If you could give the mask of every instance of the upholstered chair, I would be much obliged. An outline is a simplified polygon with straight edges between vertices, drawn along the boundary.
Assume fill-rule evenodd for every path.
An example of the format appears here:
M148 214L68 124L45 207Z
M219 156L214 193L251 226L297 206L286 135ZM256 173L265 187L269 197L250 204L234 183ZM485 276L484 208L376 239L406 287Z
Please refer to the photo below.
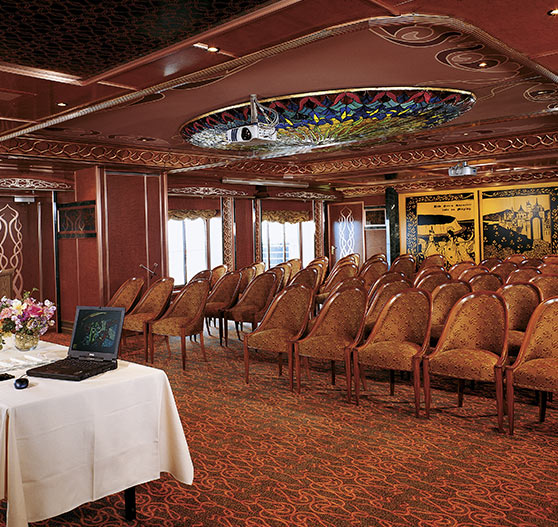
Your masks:
M208 333L210 336L209 323L210 318L219 320L219 337L221 346L223 339L223 312L233 306L236 302L240 293L240 286L244 273L243 271L235 271L224 275L215 285L211 291L206 302L204 313Z
M471 287L469 283L457 280L452 281L440 284L432 291L432 302L431 335L430 345L435 347L441 335L450 312L453 307L461 297L471 292Z
M479 291L470 293L459 300L451 310L442 334L434 351L423 358L423 370L426 416L429 417L431 401L430 378L431 374L446 376L458 379L458 406L462 406L464 380L494 382L496 386L496 401L498 420L498 430L503 431L503 385L502 370L507 358L507 342L508 320L506 304L503 298L495 292Z
M423 260L419 266L418 271L425 268L429 266L446 267L446 260L444 256L440 254L433 254L428 256Z
M546 263L558 263L558 255L552 254L551 255L547 255L543 257L543 262Z
M111 298L107 304L107 306L114 307L124 307L126 314L132 308L140 296L141 290L144 284L144 279L133 277L123 283Z
M541 293L542 301L544 301L550 298L558 296L558 276L552 275L542 275L538 276L535 276L528 281L538 287Z
M277 290L281 289L284 282L285 272L285 268L282 266L276 266L274 267L269 269L267 272L275 275L277 280Z
M249 348L278 353L279 375L282 371L282 359L283 353L287 355L290 380L290 391L293 387L293 342L301 337L306 327L313 304L313 297L314 291L302 285L294 285L288 286L275 297L261 322L256 329L244 337L245 382L249 383Z
M451 281L451 276L448 272L442 271L437 271L425 275L420 279L415 281L414 287L421 289L430 293L439 285L447 282Z
M552 298L539 305L533 313L525 333L525 337L517 358L514 363L506 368L506 379L509 432L513 435L514 427L514 388L518 387L536 390L539 394L539 421L543 422L545 418L547 395L558 391L558 348L556 344L555 334L558 323L558 298Z
M363 266L359 272L359 277L363 278L366 288L369 289L376 280L384 273L388 271L388 265L386 261L379 259L374 259L376 260L367 261Z
M538 266L538 270L544 275L558 275L558 263L542 263L542 264Z
M432 273L439 272L446 272L445 268L443 267L437 266L431 265L433 266L428 266L421 269L415 276L413 283L416 284L425 276Z
M307 335L294 343L294 353L298 394L301 389L301 380L300 369L301 357L327 360L331 360L332 372L332 384L335 384L335 361L344 361L347 386L347 399L351 399L351 377L350 354L349 348L354 345L364 312L366 301L366 293L364 289L354 288L340 291L330 296L326 301L315 322Z
M416 260L412 255L408 254L403 254L395 258L390 267L390 271L402 273L408 280L413 280L416 273Z
M363 365L390 371L390 395L394 394L395 371L405 371L412 372L415 404L415 414L418 418L420 405L420 366L422 358L429 346L431 307L430 293L414 288L409 288L393 296L383 308L373 329L369 336L362 345L352 348L355 386L355 395L357 406L359 402L360 370Z
M385 253L375 253L367 258L363 264L363 265L367 263L368 262L375 260L382 260L387 261L387 258Z
M341 258L335 263L334 268L337 266L342 265L345 263L349 262L355 264L358 268L360 264L360 254L356 253L350 253L352 254L348 254Z
M489 269L500 263L502 263L502 259L497 257L490 257L481 261L480 264L481 265Z
M470 286L471 284L472 291L479 291L483 290L488 291L496 291L502 286L503 282L502 278L497 274L489 272L490 273L482 273L473 277L469 281Z
M472 261L464 261L466 262L462 262L454 264L448 271L450 274L453 280L458 280L461 273L466 269L471 268L476 266L476 264Z
M222 276L224 276L227 271L227 266L223 264L224 265L219 265L215 267L211 270L210 285L212 289Z
M490 272L497 274L502 278L503 282L505 282L511 273L518 268L517 264L511 261L504 261L503 263L497 264L490 269Z
M313 268L317 270L318 272L318 287L320 287L323 283L325 279L327 272L327 263L323 262L315 262L306 266L306 270L308 268Z
M506 284L497 291L505 300L508 311L508 351L509 355L515 357L518 353L524 338L526 329L531 316L536 308L542 302L540 290L534 285L530 283L515 283L511 284Z
M353 263L347 262L337 267L330 275L324 284L319 289L316 298L316 303L321 304L336 285L340 282L358 275L358 267Z
M256 277L264 272L265 272L265 263L263 262L256 262L253 264L251 264L255 267L256 271Z
M403 273L392 271L388 271L380 276L372 285L369 289L368 295L370 299L380 287L385 284L390 282L403 280L411 281Z
M123 325L123 334L126 338L129 334L139 333L143 333L144 337L144 348L147 357L148 345L148 323L157 319L162 315L169 305L174 283L174 279L169 277L163 277L152 284L143 295L130 313L125 315Z
M283 263L276 265L273 269L281 268L284 272L279 286L279 290L283 289L288 283L290 279L292 270L291 265L291 264L287 262L283 262Z
M247 288L234 305L228 309L224 311L225 345L228 345L228 320L234 320L237 330L237 335L240 340L239 326L238 324L244 322L250 322L253 330L263 317L279 288L280 280L277 275L270 270L254 278Z
M537 267L543 263L543 259L539 258L526 258L526 259L519 263L519 267L522 268L528 268Z
M204 310L209 291L210 284L208 280L191 281L185 286L165 313L157 320L148 323L149 347L152 364L154 359L154 335L163 335L170 353L169 336L179 336L181 341L182 367L185 370L186 348L186 336L200 335L200 346L204 360L207 360L205 350L203 332Z
M522 283L527 282L534 277L542 274L541 271L536 268L532 267L522 267L512 271L508 277L505 283L507 284L516 283Z
M253 264L249 266L246 266L240 269L242 273L241 280L239 286L239 295L243 292L251 281L256 275L256 268Z
M471 278L479 274L484 273L488 273L489 271L490 270L483 266L474 266L476 267L471 267L466 269L462 271L458 278L459 280L468 282Z
M301 270L302 266L302 262L300 258L295 258L288 260L287 264L290 264L291 270L291 274L289 278L289 282L291 280L293 276Z
M320 269L316 266L310 266L302 269L293 276L291 280L289 285L302 285L308 288L314 292L318 289L319 285L320 275Z
M362 325L359 331L359 338L357 344L366 339L372 330L378 318L380 313L389 300L402 291L413 286L407 279L399 279L401 280L392 281L385 283L378 288L373 294L369 293L367 299L367 309L362 321Z
M515 254L509 256L504 259L504 262L511 262L517 264L521 264L519 263L523 262L526 258L527 257L521 254Z
M202 279L211 280L211 275L212 271L208 269L200 271L192 277L189 281L194 281Z

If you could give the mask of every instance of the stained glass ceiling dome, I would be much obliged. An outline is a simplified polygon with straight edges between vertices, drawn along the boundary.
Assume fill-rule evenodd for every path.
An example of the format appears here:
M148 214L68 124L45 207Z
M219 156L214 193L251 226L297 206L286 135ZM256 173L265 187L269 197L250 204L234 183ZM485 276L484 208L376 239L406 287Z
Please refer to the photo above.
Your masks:
M391 138L439 126L460 116L474 105L476 98L471 92L444 88L385 87L350 89L291 95L261 100L259 103L276 112L278 117L276 141L260 144L229 142L227 138L227 130L249 124L251 115L249 102L214 111L196 118L182 126L181 134L184 139L194 145L205 148L273 152L285 154L372 140L385 143ZM258 114L258 119L261 123L265 116Z

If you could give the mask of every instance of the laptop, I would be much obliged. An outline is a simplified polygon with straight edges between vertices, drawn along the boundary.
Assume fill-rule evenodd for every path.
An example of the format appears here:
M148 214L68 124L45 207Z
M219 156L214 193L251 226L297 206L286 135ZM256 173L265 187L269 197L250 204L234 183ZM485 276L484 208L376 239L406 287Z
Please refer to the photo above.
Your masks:
M30 376L66 380L79 381L117 368L117 358L125 311L123 307L107 307L77 306L70 347L66 358L44 365L29 369L26 374Z

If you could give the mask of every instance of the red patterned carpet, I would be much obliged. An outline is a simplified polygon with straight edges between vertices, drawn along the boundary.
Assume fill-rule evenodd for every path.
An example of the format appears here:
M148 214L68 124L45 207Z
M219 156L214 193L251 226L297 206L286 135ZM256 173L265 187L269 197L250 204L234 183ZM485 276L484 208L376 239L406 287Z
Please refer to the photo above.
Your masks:
M345 403L344 376L339 374L337 387L329 385L329 370L312 370L312 384L305 379L301 396L289 393L287 377L277 378L277 367L267 355L252 364L252 383L244 385L241 344L233 340L229 351L218 347L214 338L207 338L209 362L204 363L196 344L189 343L187 370L181 372L178 340L172 342L173 358L160 346L154 364L168 372L195 466L194 484L186 487L168 476L137 488L138 520L128 523L123 518L123 495L111 496L47 521L34 524L41 527L100 526L285 527L420 526L451 527L558 526L558 414L555 402L550 404L546 422L539 425L531 394L523 394L523 402L517 406L516 436L511 437L495 432L495 406L491 388L466 392L464 407L458 410L453 385L434 384L432 419L413 417L412 390L408 382L399 380L394 398L388 395L387 375L374 374L359 407ZM120 355L125 359L143 363L140 339L131 339ZM68 343L67 336L52 335L52 340ZM5 509L0 508L0 525L4 526Z

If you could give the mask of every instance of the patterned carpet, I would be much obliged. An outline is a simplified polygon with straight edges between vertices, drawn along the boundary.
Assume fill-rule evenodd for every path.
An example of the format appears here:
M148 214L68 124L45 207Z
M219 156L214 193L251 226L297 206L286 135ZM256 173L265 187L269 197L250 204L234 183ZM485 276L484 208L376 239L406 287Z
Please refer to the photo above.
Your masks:
M167 372L174 392L195 467L194 485L186 487L168 476L137 488L138 520L128 523L123 518L123 494L111 496L34 526L47 527L99 526L286 527L420 526L451 527L558 526L558 414L555 402L550 404L545 423L539 424L532 394L524 393L516 409L516 432L514 438L496 433L495 406L491 386L466 389L464 408L457 409L453 383L434 382L432 419L414 418L411 385L397 378L396 395L390 398L386 374L369 372L369 385L359 407L346 403L344 376L339 371L337 387L330 384L328 369L312 362L312 381L304 378L302 395L290 394L286 375L279 379L273 356L261 356L251 364L251 385L244 385L241 344L233 339L230 350L221 349L214 338L207 338L209 362L204 362L196 344L189 343L187 369L181 372L178 340L172 341L172 357L159 345L154 364ZM125 359L142 363L141 339L130 339L120 355ZM67 344L68 336L53 335L49 340ZM5 502L0 509L0 525L4 526Z

